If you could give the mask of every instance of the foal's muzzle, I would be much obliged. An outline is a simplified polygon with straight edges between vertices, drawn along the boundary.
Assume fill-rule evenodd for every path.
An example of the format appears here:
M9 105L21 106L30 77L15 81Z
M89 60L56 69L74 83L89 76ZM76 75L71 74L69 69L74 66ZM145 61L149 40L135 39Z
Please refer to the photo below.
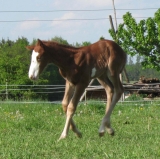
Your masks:
M30 74L29 79L33 80L37 80L38 79L38 75L36 78L34 75L31 75Z

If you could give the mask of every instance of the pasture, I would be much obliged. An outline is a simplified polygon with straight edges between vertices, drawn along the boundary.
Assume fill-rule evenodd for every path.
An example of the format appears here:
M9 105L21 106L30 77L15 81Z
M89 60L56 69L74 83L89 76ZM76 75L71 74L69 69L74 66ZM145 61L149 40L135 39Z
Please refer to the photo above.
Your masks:
M80 103L74 116L74 119L78 127L81 131L83 135L81 139L77 138L73 132L69 130L69 134L66 139L58 141L58 139L63 129L65 117L60 104L48 104L44 103L38 104L14 104L0 103L0 158L5 159L43 159L109 159L151 159L156 159L160 158L160 106L156 103L147 104L137 103L127 103L129 104L118 103L113 112L111 119L112 125L115 131L115 136L110 136L106 133L101 139L98 135L98 131L101 120L104 115L105 108L105 104L101 102L98 103L93 101L84 106L84 103Z

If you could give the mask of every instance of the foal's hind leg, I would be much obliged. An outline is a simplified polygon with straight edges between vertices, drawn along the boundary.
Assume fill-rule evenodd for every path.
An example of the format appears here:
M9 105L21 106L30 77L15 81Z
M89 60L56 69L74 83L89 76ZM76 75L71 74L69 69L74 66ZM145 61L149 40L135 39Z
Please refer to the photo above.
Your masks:
M106 111L107 113L107 108L109 108L111 104L114 91L114 89L113 85L110 81L106 75L102 75L102 76L98 78L99 83L103 86L105 90L107 95L107 100ZM105 132L106 127L107 127L109 134L114 134L114 132L110 125L110 118L108 115L108 118L102 120L101 127L100 125L99 132L99 136L103 136Z
M102 121L99 131L99 135L102 136L103 136L105 131L105 126L107 130L107 131L110 135L114 135L114 131L111 126L110 121L110 117L112 112L114 108L114 107L120 98L123 92L123 88L119 78L119 75L113 75L115 76L110 76L110 81L107 77L107 80L103 79L105 78L103 77L99 80L100 82L104 87L106 91L107 95L107 105L105 115Z
M66 82L65 92L62 102L62 106L63 110L65 113L66 114L69 103L73 95L74 90L74 86L72 85L67 81ZM82 135L81 133L76 126L72 118L70 124L70 129L79 137L83 136Z

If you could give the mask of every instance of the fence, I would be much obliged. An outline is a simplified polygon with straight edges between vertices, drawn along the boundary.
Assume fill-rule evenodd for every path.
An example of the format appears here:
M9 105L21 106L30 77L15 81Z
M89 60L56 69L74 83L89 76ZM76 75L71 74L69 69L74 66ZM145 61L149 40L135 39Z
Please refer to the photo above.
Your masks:
M62 99L64 94L65 86L63 85L8 85L7 83L4 85L0 85L0 99L1 103L5 101L20 102L28 102L33 103L41 101L59 103ZM145 93L147 90L147 92L156 94L160 95L160 83L155 83L153 84L124 84L125 91L124 95L125 95L127 91L130 95L131 92L140 92ZM85 103L90 99L98 99L102 101L106 102L106 94L103 87L101 86L89 86L85 89L84 93L81 98L80 101L85 101ZM152 103L153 99L151 98L150 98L146 100L149 101ZM123 97L126 98L126 96Z
M124 90L125 90L123 96L124 97L120 100L122 101L129 96L134 93L138 94L142 94L146 96L147 97L143 99L149 101L151 101L152 102L154 98L155 98L159 99L160 95L160 83L135 83L133 84L123 84ZM83 95L80 100L81 102L84 98L86 102L87 100L87 95L93 96L91 97L93 98L106 99L106 94L104 88L101 86L88 86L85 90L84 94Z
M0 85L0 97L1 101L10 101L8 100L17 101L30 101L37 100L35 101L41 100L52 101L58 101L62 99L64 92L65 86L63 85L9 85L5 84L7 85Z

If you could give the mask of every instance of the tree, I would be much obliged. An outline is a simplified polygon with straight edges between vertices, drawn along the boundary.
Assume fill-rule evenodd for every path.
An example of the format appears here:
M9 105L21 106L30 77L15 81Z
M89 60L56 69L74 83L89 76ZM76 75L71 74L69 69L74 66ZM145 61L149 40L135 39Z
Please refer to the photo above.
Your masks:
M130 54L131 56L138 55L142 57L142 61L141 63L144 69L145 68L153 68L157 70L160 70L160 9L158 9L154 16L154 18L149 18L145 20L141 20L138 24L136 21L132 16L131 13L127 12L123 17L124 23L119 25L117 34L115 35L114 31L113 30L109 30L110 34L115 41L117 41L120 46L124 49L126 53Z
M4 85L6 80L7 80L9 84L25 84L29 82L28 75L28 65L30 58L25 46L29 44L27 40L28 39L21 37L23 38L20 38L15 42L8 40L6 41L2 39L2 40L0 43L0 67L1 71L0 80L0 84Z
M82 42L82 46L87 46L91 45L91 43L86 41L84 42Z
M90 45L91 43L87 41L85 41L81 43L76 42L75 44L74 44L71 46L77 47L81 47Z
M66 41L68 40L65 40L61 37L56 36L50 40L53 41L60 43L61 44L68 45L70 44Z

